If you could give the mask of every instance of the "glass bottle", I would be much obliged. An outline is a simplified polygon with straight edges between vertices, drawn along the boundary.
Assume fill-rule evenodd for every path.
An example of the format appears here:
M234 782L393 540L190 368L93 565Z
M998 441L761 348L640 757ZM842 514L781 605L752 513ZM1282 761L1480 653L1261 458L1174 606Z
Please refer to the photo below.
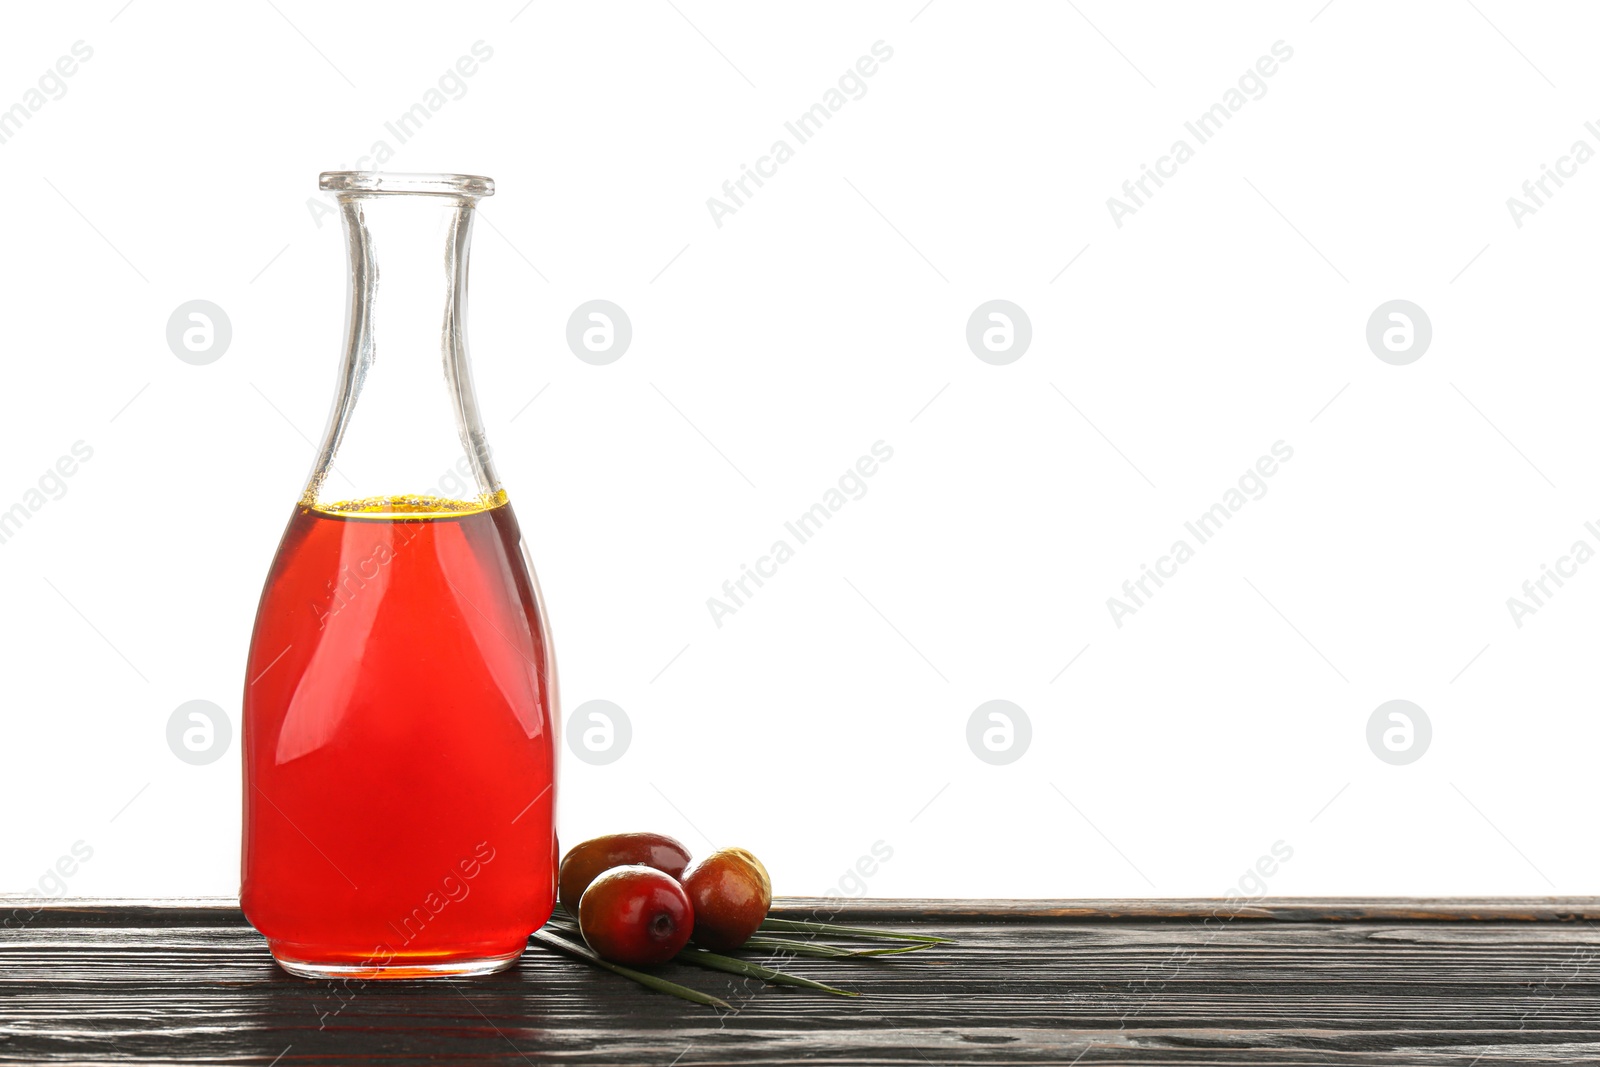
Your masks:
M351 266L345 348L324 441L268 574L250 646L244 698L244 816L241 904L283 968L302 976L414 977L487 973L513 963L553 908L558 856L554 826L557 682L542 601L511 506L494 470L473 391L464 332L470 232L476 201L493 193L491 180L472 176L335 172L319 180L340 204Z

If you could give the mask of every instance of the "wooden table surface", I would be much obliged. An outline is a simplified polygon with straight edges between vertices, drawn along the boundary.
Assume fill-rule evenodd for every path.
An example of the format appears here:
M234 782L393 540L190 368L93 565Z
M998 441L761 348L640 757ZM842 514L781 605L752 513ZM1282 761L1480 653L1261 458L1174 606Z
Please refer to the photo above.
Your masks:
M849 999L749 983L748 979L673 964L661 973L729 1000L732 1013L681 1002L531 944L518 967L479 979L370 983L352 988L291 978L274 965L263 942L231 903L134 904L91 901L17 913L26 903L0 900L11 924L0 932L0 1063L409 1064L831 1064L1223 1064L1460 1065L1600 1064L1600 898L1528 900L1267 900L1242 908L1213 901L871 901L840 909L833 921L890 925L955 937L960 943L897 958L868 960L799 959L784 969L862 993ZM780 900L776 915L811 916L822 901Z

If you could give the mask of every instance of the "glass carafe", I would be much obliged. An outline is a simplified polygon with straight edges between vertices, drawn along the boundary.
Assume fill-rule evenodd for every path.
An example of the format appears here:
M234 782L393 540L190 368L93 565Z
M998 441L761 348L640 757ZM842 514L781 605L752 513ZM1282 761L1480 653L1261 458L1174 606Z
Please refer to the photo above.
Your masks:
M552 910L559 855L554 828L557 690L548 626L516 518L493 468L472 385L464 332L470 231L477 200L494 192L489 179L456 175L325 173L320 185L340 203L351 267L345 346L325 438L271 567L257 613L245 677L242 907L283 968L303 976L413 977L485 973L513 963Z

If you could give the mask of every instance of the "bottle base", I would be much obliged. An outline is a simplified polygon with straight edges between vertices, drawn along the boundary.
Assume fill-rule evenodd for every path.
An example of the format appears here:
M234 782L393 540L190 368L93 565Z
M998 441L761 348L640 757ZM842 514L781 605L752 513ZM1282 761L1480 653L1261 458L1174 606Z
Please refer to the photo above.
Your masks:
M520 958L526 945L508 953L459 959L437 960L418 959L404 960L395 959L385 964L313 961L295 958L273 945L272 954L279 966L289 973L298 977L313 979L397 980L481 976L495 973L513 966Z

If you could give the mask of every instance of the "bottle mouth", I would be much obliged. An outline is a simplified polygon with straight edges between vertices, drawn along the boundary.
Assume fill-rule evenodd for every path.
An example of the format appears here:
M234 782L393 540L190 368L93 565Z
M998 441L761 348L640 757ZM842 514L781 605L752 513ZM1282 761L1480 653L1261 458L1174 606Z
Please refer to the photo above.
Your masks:
M425 194L477 198L493 196L495 183L490 178L476 175L413 173L390 173L367 171L322 172L319 177L319 189L339 193L382 194L388 193Z

